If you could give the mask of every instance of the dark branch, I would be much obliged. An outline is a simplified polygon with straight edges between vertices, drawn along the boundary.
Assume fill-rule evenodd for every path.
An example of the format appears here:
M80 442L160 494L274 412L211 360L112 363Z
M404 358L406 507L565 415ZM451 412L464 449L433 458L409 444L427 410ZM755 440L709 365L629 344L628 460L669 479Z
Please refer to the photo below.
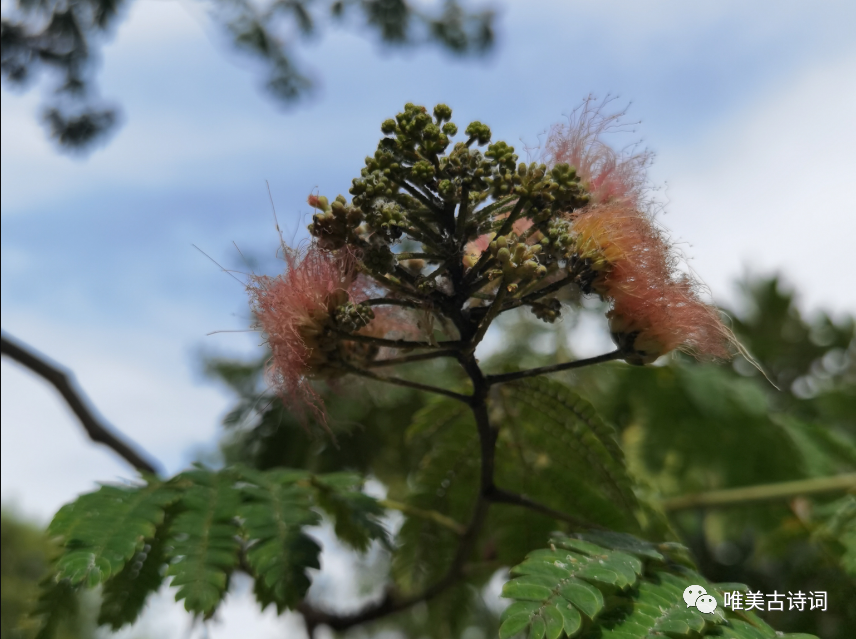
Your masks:
M509 382L528 377L584 367L614 360L623 358L623 353L619 349L605 354L585 359L548 366L540 367L506 374L490 375L486 377L487 383L490 385Z
M373 337L364 335L347 333L343 331L335 331L339 339L372 344L379 346L402 349L429 348L433 349L448 348L453 348L461 346L461 342L457 341L445 341L436 343L404 340L396 340Z
M369 368L375 368L428 360L443 357L457 357L458 351L450 349L446 350L437 350L428 352L388 359L376 360L367 365Z
M112 449L136 469L141 472L157 475L158 471L154 465L137 452L127 443L111 432L113 429L99 420L87 405L87 401L83 393L77 388L71 374L50 364L21 344L2 336L2 355L10 358L42 377L57 389L81 423L91 440L107 446Z
M360 303L370 306L382 306L384 305L397 306L415 309L420 309L424 308L424 305L416 302L404 299L388 298L373 298Z
M470 404L471 396L458 393L441 388L415 382L396 377L382 376L367 370L360 369L343 363L342 368L347 372L374 380L433 393L442 395Z
M564 521L570 524L576 529L603 529L602 527L549 507L533 500L523 495L517 494L497 487L493 487L486 495L486 498L493 503L502 503L520 506L546 515L559 521Z

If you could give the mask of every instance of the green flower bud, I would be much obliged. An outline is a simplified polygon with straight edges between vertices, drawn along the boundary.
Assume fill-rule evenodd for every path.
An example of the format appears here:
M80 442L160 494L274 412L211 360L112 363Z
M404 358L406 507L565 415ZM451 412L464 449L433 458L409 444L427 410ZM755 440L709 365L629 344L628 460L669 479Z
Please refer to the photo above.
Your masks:
M433 113L438 122L442 122L450 120L452 115L452 109L448 106L442 103L435 106Z
M521 277L530 277L534 275L539 265L536 261L532 260L526 260L519 269Z

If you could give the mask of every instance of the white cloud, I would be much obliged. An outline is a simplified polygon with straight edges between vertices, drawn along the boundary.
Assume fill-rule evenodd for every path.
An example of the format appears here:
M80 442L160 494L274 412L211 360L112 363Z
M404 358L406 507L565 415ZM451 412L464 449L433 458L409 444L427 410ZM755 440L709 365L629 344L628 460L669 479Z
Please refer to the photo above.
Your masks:
M700 144L662 151L657 166L658 176L668 176L670 205L664 223L689 244L686 252L694 257L692 264L720 298L730 290L729 282L747 266L756 271L782 270L794 282L810 306L824 305L838 311L856 310L856 287L844 285L844 274L856 272L856 255L851 246L856 233L856 202L852 195L852 177L856 172L856 129L851 122L856 109L856 54L829 66L806 68L797 78L764 94L741 111L713 124Z

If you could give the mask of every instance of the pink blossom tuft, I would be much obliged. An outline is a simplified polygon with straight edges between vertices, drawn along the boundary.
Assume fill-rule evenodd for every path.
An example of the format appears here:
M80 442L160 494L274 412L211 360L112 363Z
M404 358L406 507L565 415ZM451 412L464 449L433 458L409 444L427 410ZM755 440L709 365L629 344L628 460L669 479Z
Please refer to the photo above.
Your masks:
M322 424L327 422L322 399L310 383L310 379L326 377L336 373L329 366L328 350L336 347L336 341L324 340L334 309L360 292L353 258L345 253L336 254L320 249L314 242L302 251L283 246L283 258L286 263L286 272L276 277L252 276L249 287L252 308L260 328L266 335L272 354L268 367L269 380L285 404L304 417L308 409Z
M663 354L678 349L699 357L728 358L735 341L729 330L723 325L716 308L705 303L700 297L698 284L688 275L677 271L679 261L663 232L657 228L650 216L633 208L628 200L589 206L571 218L576 235L579 255L588 259L595 274L591 287L613 304L608 316L614 339L628 354L627 361L639 364L650 363Z
M567 118L567 123L553 125L548 132L542 153L542 161L551 166L560 163L566 163L576 168L578 177L589 187L593 203L605 203L619 199L627 199L637 207L643 207L643 199L648 186L647 171L653 160L653 153L647 150L637 151L635 144L618 151L608 144L604 138L619 133L631 132L630 125L622 121L627 109L616 113L607 113L606 109L616 99L609 96L600 102L590 94Z

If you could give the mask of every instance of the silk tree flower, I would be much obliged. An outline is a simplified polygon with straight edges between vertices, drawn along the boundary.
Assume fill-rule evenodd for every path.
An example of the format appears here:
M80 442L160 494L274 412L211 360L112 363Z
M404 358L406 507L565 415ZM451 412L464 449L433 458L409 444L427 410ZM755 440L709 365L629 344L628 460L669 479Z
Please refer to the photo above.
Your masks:
M549 128L541 155L544 162L549 166L564 163L571 164L589 191L593 205L618 200L629 200L635 207L646 208L644 200L649 190L647 171L653 161L654 154L647 150L637 151L638 145L633 144L621 150L614 149L605 138L618 134L632 132L632 125L623 121L627 110L607 114L607 108L616 99L610 96L600 101L590 95L568 117L566 123L557 124Z
M365 299L366 287L357 273L355 257L344 251L330 252L313 243L301 249L293 249L283 245L283 256L286 266L284 273L275 277L252 275L248 287L252 309L257 321L257 329L264 333L272 354L268 366L268 380L286 405L304 418L309 411L323 426L327 423L322 399L312 384L311 380L335 378L343 374L341 363L363 363L377 354L377 348L370 345L335 339L336 312L350 301ZM370 322L374 315L369 308L362 323Z
M700 296L701 287L690 275L680 272L678 256L664 234L655 224L650 215L633 208L630 201L625 200L612 203L588 206L570 217L576 243L576 254L588 264L591 289L612 304L608 316L613 339L625 354L625 360L633 364L649 364L664 354L677 349L699 357L730 358L732 346L741 350L729 329L723 324L716 308L705 303Z

